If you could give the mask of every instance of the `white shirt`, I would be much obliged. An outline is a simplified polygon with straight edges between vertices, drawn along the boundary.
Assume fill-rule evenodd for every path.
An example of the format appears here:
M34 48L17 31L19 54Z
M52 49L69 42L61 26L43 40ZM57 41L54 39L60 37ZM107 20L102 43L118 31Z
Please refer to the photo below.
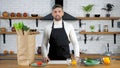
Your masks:
M64 22L64 27L67 35L70 42L72 42L72 43L74 50L74 55L75 57L79 57L79 47L77 38L73 27L71 24ZM52 24L49 24L49 25L45 27L44 32L43 40L42 44L41 48L42 46L41 50L42 48L42 53L43 57L47 57L48 53L47 50L48 52L48 48L47 48L50 37L51 32L52 28L52 26L53 22ZM56 21L54 20L54 28L62 28L62 20L58 21Z

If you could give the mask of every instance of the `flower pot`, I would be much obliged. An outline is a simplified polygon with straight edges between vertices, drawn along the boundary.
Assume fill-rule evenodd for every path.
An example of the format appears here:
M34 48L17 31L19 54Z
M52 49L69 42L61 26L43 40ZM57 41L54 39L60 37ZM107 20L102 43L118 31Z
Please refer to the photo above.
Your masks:
M94 17L100 17L100 14L95 14Z
M26 13L27 12L23 13L23 17L27 17L29 15Z
M106 14L106 17L110 17L110 14Z
M1 27L3 28L0 28L1 32L6 32L6 28L5 27Z
M17 17L21 17L22 15L22 14L18 12L16 15Z
M15 17L15 13L13 11L10 15L11 17Z
M5 10L2 14L3 17L9 17L9 13L6 11Z
M90 17L90 14L86 14L86 17Z

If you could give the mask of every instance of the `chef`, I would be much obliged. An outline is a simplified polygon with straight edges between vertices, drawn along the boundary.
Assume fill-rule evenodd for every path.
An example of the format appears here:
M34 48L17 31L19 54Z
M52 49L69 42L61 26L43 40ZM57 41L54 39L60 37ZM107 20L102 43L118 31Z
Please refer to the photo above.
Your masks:
M69 44L71 41L74 49L74 56L75 58L79 58L79 47L77 39L73 26L69 23L63 21L62 17L64 14L63 7L60 5L55 5L54 7L53 5L52 11L52 15L54 19L53 18L53 23L48 25L48 26L45 27L43 39L42 45L41 47L42 51L43 61L46 62L50 60L66 60L67 58L71 58ZM48 49L48 42L50 46L49 47Z

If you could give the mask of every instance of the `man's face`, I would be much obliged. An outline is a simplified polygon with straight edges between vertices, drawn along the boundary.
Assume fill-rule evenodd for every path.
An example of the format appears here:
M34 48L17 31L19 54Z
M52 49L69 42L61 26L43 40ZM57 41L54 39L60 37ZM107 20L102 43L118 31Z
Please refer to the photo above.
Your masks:
M56 21L57 21L61 20L63 15L64 15L64 10L63 12L62 8L55 8L54 10L53 8L52 15Z

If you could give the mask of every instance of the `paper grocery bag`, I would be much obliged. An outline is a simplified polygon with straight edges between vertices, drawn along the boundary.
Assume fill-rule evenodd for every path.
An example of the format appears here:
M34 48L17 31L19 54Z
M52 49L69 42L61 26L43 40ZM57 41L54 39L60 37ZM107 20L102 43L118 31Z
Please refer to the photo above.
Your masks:
M35 48L35 35L18 35L17 38L17 57L18 65L28 65L32 63L33 62L34 62Z
M32 63L34 62L35 52L35 35L29 35L28 38L28 54L29 62Z

